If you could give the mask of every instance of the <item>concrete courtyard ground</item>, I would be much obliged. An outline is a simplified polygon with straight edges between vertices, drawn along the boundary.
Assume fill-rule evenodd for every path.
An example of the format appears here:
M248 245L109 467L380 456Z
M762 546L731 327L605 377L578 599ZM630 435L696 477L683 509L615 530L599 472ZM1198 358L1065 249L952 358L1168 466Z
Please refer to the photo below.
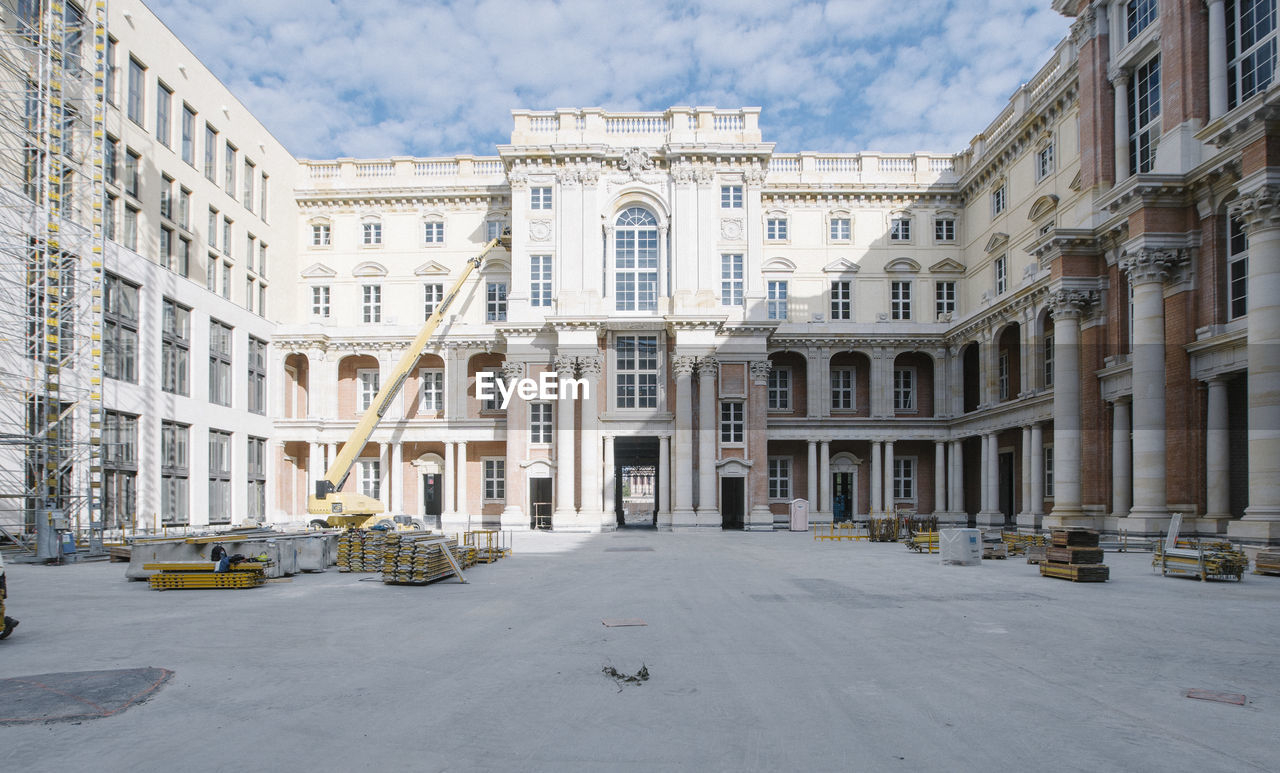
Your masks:
M1204 583L1152 574L1149 554L1107 554L1113 581L1099 586L1042 578L1019 558L954 568L895 544L814 543L807 534L681 534L627 531L609 535L520 534L512 558L468 571L469 583L396 588L332 570L246 591L155 592L123 579L124 565L10 566L11 611L23 624L0 648L0 678L60 671L158 666L176 673L151 700L114 716L72 724L0 726L0 770L215 770L696 771L1275 770L1280 763L1280 578L1247 575L1243 583ZM1193 688L1246 694L1245 706L1187 699ZM645 664L652 678L640 686L621 685L600 672L608 664L629 675ZM646 627L606 628L601 618L643 618Z

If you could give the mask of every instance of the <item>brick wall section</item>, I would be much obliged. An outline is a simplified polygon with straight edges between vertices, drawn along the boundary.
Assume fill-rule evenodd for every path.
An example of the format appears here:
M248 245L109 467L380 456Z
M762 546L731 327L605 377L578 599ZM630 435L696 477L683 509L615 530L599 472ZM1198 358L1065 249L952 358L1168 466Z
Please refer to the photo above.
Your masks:
M1085 42L1078 52L1079 92L1079 118L1081 155L1080 164L1082 190L1109 185L1114 181L1114 91L1106 76L1109 46L1109 36L1102 35Z
M1108 266L1106 273L1109 291L1106 297L1106 307L1109 323L1106 327L1104 357L1128 352L1128 317L1127 280L1117 264Z
M1271 134L1258 139L1243 150L1241 156L1242 177L1269 166L1280 166L1280 136Z
M1198 221L1193 207L1159 207L1145 206L1132 213L1129 218L1129 234L1131 238L1144 233L1183 233L1197 227Z
M421 379L418 372L422 369L444 369L443 359L433 354L423 354L413 366L411 371L402 388L402 400L404 415L406 419L421 418L436 418L442 416L442 411L423 412L420 407L421 389Z
M359 416L357 397L358 389L356 378L357 371L363 369L378 369L378 362L376 358L367 355L345 357L339 362L338 371L338 418L345 419Z
M893 367L914 367L916 371L916 411L897 411L895 415L917 417L933 417L934 387L934 369L932 357L922 352L909 352L898 355L895 359Z
M1160 3L1159 11L1161 27L1161 92L1162 126L1166 131L1186 121L1198 120L1202 126L1208 119L1208 20L1204 2L1200 0L1166 0Z
M780 352L769 355L769 359L775 368L780 367L791 367L791 403L790 410L782 411L769 410L770 415L789 416L805 416L807 409L807 358L797 352ZM695 373L695 379L699 378Z
M1166 494L1168 504L1198 503L1199 512L1204 513L1205 501L1199 497L1198 488L1205 475L1197 394L1197 382L1191 378L1190 361L1185 345L1195 339L1193 329L1195 294L1189 290L1165 299L1166 441Z
M1201 241L1196 280L1200 300L1197 304L1195 326L1200 327L1224 322L1226 313L1225 298L1226 268L1226 231L1228 219L1224 213L1219 212L1201 220Z
M1016 400L1018 395L1025 387L1021 382L1021 354L1020 325L1012 324L1003 329L998 340L998 354L1006 354L1008 358L1008 369L1009 383L1007 401Z
M1081 401L1082 455L1081 461L1082 505L1099 505L1109 503L1109 487L1111 456L1110 417L1101 398L1101 386L1095 372L1102 367L1105 344L1105 326L1095 325L1081 330Z
M464 411L467 417L476 418L485 415L492 416L494 412L480 413L481 402L475 399L475 379L476 373L486 370L495 370L500 368L504 361L504 357L500 354L487 353L472 356L467 363L468 386L467 386ZM502 415L498 411L496 415Z

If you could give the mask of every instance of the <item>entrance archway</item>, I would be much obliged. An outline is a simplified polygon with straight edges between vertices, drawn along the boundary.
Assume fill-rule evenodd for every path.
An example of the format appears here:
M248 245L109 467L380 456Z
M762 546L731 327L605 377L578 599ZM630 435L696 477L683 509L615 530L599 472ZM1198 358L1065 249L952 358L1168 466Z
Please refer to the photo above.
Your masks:
M832 477L831 486L833 520L837 522L857 520L858 486L858 473L861 460L849 452L839 452L832 457L830 467Z
M614 453L615 519L618 527L656 528L660 486L667 485L659 470L659 439L655 437L618 437L614 444Z

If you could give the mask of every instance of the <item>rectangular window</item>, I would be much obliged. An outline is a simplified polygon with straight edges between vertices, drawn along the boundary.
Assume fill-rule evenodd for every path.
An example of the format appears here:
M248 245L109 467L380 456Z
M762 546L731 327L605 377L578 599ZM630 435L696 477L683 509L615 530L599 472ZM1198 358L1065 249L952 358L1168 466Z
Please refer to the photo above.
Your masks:
M254 271L254 262L256 250L256 237L252 234L246 232L245 239L245 258L246 262L245 267L246 271Z
M904 217L896 217L891 220L890 237L890 241L909 241L911 238L911 219Z
M548 255L531 255L530 260L530 306L535 307L550 307L552 303L552 257Z
M436 311L443 299L443 285L436 283L428 283L424 285L424 320L428 319Z
M144 121L144 96L146 68L136 60L131 57L129 62L128 79L127 112L128 118L141 127Z
M103 486L102 497L103 518L106 528L118 528L133 525L136 515L138 441L137 416L108 410L104 416L102 435Z
M503 226L501 222L491 220L486 222L486 237L485 235L486 242L490 242L495 239L499 239L501 235Z
M829 234L830 241L849 241L851 238L851 219L846 217L840 217L830 219Z
M723 306L742 306L744 302L743 295L743 254L722 254L721 298Z
M264 223L269 222L268 211L267 207L268 201L268 195L269 175L263 172L259 188L259 215Z
M1007 256L1003 255L995 259L994 268L994 285L996 295L1002 295L1007 289Z
M498 391L496 385L490 392L491 396L481 402L481 412L499 411L502 410ZM496 384L497 380L502 378L501 370L497 369L485 369L476 373L482 372L490 374L492 378L491 383Z
M770 369L768 378L767 399L768 410L784 412L792 410L791 391L792 383L790 367L782 366L776 366Z
M170 117L173 97L173 91L161 82L157 82L156 123L155 131L158 139L165 147L171 147L172 142Z
M216 183L216 157L218 138L218 131L207 123L205 124L204 151L204 174L207 179Z
M222 250L228 257L232 257L232 233L233 221L224 215L222 222Z
M912 312L911 281L891 281L891 319L896 320L912 320Z
M256 165L246 157L243 160L243 167L241 185L241 189L242 203L245 209L252 212L254 203L254 187L256 176Z
M505 459L487 458L483 460L484 501L505 501Z
M1125 19L1126 23L1126 41L1131 41L1143 30L1154 21L1158 13L1158 0L1129 0L1126 5Z
M367 411L373 403L380 388L380 371L376 369L358 369L357 373L358 397L357 407L359 412Z
M552 188L548 186L530 187L530 208L534 210L548 210L552 209Z
M767 284L767 318L771 320L788 320L788 281L770 280Z
M894 367L894 410L900 412L912 412L917 410L916 393L916 371L914 367Z
M900 501L914 502L916 498L916 459L912 457L895 457L893 475L893 494L895 502Z
M174 179L167 174L162 174L162 183L160 189L160 213L162 217L172 220L174 211L174 200L175 196L174 185Z
M366 460L359 461L360 485L360 492L365 496L375 499L379 499L381 494L381 469L380 460Z
M190 165L195 166L195 148L196 112L184 103L181 130L181 152L182 160Z
M946 280L948 281L937 281L935 285L935 313L940 320L946 315L954 315L956 308L956 281Z
M766 223L766 239L772 241L786 241L788 237L787 233L788 223L785 218L769 218Z
M1228 74L1228 107L1233 108L1268 88L1273 81L1277 54L1277 12L1275 0L1233 0L1226 3L1226 23Z
M382 242L382 224L378 221L371 221L362 223L362 243L367 246L380 245Z
M615 232L615 297L616 309L620 311L651 311L657 308L658 266L658 228L652 222L639 226L619 227Z
M214 524L223 524L232 522L231 469L231 453L232 433L210 429L208 440L208 501L209 523Z
M246 276L245 281L245 308L252 312L256 285L255 280L251 277Z
M265 318L267 313L267 285L260 283L258 287L258 314Z
M216 255L212 254L208 254L206 270L206 289L212 292L216 293L219 270L219 261Z
M321 318L328 318L330 315L330 286L314 286L312 289L312 315Z
M852 311L851 281L845 280L831 282L830 299L831 320L852 320Z
M792 461L790 457L768 457L768 499L773 500L789 501L791 497L791 485Z
M855 395L855 368L833 368L831 372L831 406L833 410L856 410Z
M486 322L503 322L507 320L507 286L505 282L489 282L486 286Z
M553 405L549 403L530 403L529 434L529 442L536 444L551 444L553 435Z
M423 223L424 229L424 243L430 245L434 244L439 245L444 243L444 223L441 221L429 221Z
M177 221L180 226L185 229L190 229L191 197L191 190L181 186L179 188Z
M1054 384L1054 359L1055 355L1054 344L1054 337L1052 333L1047 333L1044 337L1044 383L1046 387L1052 387Z
M139 286L111 274L105 274L104 288L102 348L103 372L106 377L131 383L137 383L138 328L139 324Z
M104 178L107 183L118 184L119 177L118 172L120 141L112 136L108 135L105 140L103 148L104 153L103 168Z
M1007 351L1003 351L999 353L998 362L997 378L998 386L998 400L1005 401L1009 399L1010 375L1010 369L1009 355Z
M266 415L266 381L267 359L267 346L266 342L250 335L248 341L248 360L247 377L248 381L247 396L247 410L252 413Z
M419 374L420 385L419 404L420 411L444 411L444 371L440 369L420 369Z
M117 41L109 35L106 42L105 57L105 76L104 87L106 103L117 106L118 92L118 68L116 64L116 55Z
M228 195L234 197L236 194L236 168L237 148L229 142L225 143L224 168L224 189Z
M1227 273L1228 289L1227 299L1229 320L1239 319L1247 314L1248 238L1239 218L1231 217L1228 223L1228 269Z
M191 240L185 237L178 237L178 252L175 271L184 277L190 277L191 253Z
M141 165L140 154L130 149L126 149L124 185L126 193L135 198L139 198L140 190L140 171Z
M956 238L956 221L951 218L939 218L934 220L935 230L935 241L940 242L953 242Z
M103 213L104 220L103 227L105 238L114 241L118 241L119 237L117 229L118 196L108 194L105 198Z
M1007 203L1006 187L1002 185L991 194L992 215L997 216L1005 210Z
M331 226L325 222L320 224L312 224L312 246L330 246L331 242Z
M743 208L743 186L739 185L725 185L721 187L721 207L728 209L739 209Z
M162 390L187 397L189 390L190 309L168 298L163 298L162 306Z
M250 520L259 521L265 519L266 483L266 438L249 436L247 440L246 467L248 516Z
M725 401L720 404L720 427L722 444L743 444L745 435L744 408L743 402Z
M124 234L124 246L137 253L138 249L138 223L139 209L126 203L124 213L124 222L123 226Z
M188 488L189 462L188 446L189 426L167 421L161 421L161 522L170 526L189 523L189 492Z
M219 213L217 209L211 207L208 214L207 231L206 237L208 245L211 249L217 249L217 242L219 217Z
M619 336L615 339L617 408L656 408L658 404L658 336L643 336Z
M1038 150L1036 157L1036 178L1037 182L1042 180L1049 176L1054 170L1054 147L1052 143Z
M381 323L381 289L380 285L362 285L362 319L364 323Z
M1044 472L1044 497L1049 498L1054 497L1054 458L1052 445L1046 445L1043 450Z
M209 401L217 405L230 406L232 401L232 350L233 328L215 319L211 319L209 341Z
M1160 133L1159 119L1161 114L1160 93L1160 59L1158 55L1136 69L1129 85L1129 167L1133 174L1150 172L1153 166L1155 143Z

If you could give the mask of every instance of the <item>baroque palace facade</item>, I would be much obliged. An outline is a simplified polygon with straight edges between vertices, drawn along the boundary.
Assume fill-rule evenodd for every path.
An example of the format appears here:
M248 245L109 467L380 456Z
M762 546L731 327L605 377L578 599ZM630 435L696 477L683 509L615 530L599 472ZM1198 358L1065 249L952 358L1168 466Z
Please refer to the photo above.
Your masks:
M226 254L223 214L193 219L191 276L221 278L189 304L206 317L225 299L255 312L234 329L266 341L265 407L228 433L235 449L252 436L265 441L265 519L304 522L306 498L407 344L469 259L507 228L512 245L486 253L345 483L428 525L603 531L637 520L663 528L774 529L796 497L809 500L814 521L906 510L951 522L1026 529L1065 524L1154 535L1180 512L1188 529L1258 543L1280 541L1280 185L1275 0L1053 0L1074 23L1047 63L961 153L778 152L759 127L760 109L672 108L662 112L618 113L599 109L515 110L510 141L490 156L292 161L264 141L259 171L270 174L271 274ZM476 399L477 373L509 381L549 373L589 384L583 400L498 402ZM214 164L243 162L218 137L195 131L191 153L217 142ZM230 511L254 492L233 456ZM211 502L193 484L187 523L203 524ZM160 480L160 466L142 443L137 475ZM112 244L108 254L151 267L153 255ZM186 422L212 437L217 419L198 412ZM228 356L235 373L256 373L237 348ZM170 509L144 492L135 510ZM197 337L192 362L217 359ZM257 217L236 209L234 228Z

